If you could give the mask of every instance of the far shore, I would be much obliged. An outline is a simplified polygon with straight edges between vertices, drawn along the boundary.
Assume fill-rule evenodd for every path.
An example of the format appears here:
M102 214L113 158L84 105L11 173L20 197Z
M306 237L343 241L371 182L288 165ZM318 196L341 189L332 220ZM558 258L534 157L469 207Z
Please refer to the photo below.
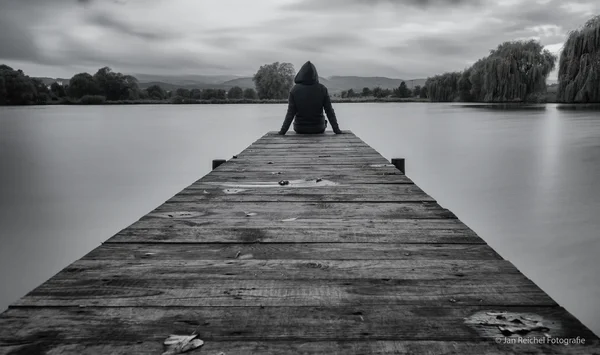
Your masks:
M124 100L96 102L82 102L78 100L67 99L63 100L51 101L43 103L34 103L25 106L67 105L166 105L195 104L286 104L288 99L275 99L271 100L251 99L213 99L209 100L189 99L185 99L174 102L170 99L164 100ZM416 97L408 98L399 98L395 97L381 98L347 98L331 97L332 103L391 103L406 102L433 103L427 98L420 98ZM499 105L545 104L561 103L553 100L549 101L536 103L532 102L462 102L458 101L454 102L434 102L437 103L455 103L474 104Z

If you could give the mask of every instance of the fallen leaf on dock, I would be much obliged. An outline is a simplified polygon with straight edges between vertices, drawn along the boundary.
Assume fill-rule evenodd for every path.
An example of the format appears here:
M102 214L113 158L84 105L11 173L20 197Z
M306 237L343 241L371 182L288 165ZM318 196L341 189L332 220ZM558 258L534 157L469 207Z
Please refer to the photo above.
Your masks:
M164 342L166 349L162 355L174 355L184 353L188 351L196 349L203 345L204 343L201 339L196 339L198 335L194 334L189 336L175 335L171 334Z
M222 191L226 194L237 194L241 192L248 191L245 189L225 189Z
M235 256L236 259L240 256L241 252L242 251L238 251Z
M474 325L494 327L499 330L502 335L507 336L517 335L524 336L532 332L539 332L546 336L546 333L550 331L550 328L544 326L542 317L536 314L530 313L525 314L517 312L478 312L466 319L466 324Z
M253 212L248 212L247 214L246 212L246 217L256 216L258 214Z
M288 222L297 220L297 218L289 218L288 219L284 219L281 221L285 222Z
M205 194L209 194L210 193L205 190L203 190L204 195Z
M290 182L287 180L282 180L277 183L282 186L289 185Z

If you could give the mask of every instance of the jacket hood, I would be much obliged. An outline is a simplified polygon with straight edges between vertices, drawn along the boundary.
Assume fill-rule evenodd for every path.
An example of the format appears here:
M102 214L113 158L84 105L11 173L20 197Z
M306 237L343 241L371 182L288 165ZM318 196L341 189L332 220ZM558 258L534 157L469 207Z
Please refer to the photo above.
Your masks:
M315 84L319 82L318 78L318 74L315 66L308 60L300 69L295 78L294 82L297 84L301 84L310 85Z

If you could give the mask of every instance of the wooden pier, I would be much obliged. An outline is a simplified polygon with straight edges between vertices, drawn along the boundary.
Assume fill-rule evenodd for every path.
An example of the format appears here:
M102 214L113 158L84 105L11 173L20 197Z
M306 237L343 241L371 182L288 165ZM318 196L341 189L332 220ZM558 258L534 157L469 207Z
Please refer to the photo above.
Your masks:
M353 134L333 135L278 135L271 131L240 153L26 295L0 316L0 354L162 354L168 335L197 335L205 344L188 354L515 354L600 354L599 338L489 246L450 211L441 206L375 150Z

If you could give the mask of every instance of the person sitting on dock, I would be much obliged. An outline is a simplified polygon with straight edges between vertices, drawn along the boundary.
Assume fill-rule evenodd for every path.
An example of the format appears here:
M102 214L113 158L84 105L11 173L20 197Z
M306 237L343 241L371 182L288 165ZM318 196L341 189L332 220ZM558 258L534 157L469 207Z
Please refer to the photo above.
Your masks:
M337 134L343 133L339 128L336 116L332 106L330 97L327 88L319 82L317 71L315 66L308 60L301 68L294 79L295 85L291 90L289 96L287 113L280 131L279 135L285 135L294 120L294 132L302 134L317 134L326 132L327 123L323 114L323 108L331 124L333 131Z

